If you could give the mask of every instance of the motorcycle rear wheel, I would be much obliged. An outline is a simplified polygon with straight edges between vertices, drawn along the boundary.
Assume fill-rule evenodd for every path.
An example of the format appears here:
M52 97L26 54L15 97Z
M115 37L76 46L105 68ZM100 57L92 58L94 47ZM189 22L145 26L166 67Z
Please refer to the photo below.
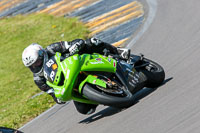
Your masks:
M157 63L153 61L146 58L144 58L143 61L145 64L146 62L150 64L149 65L145 67L146 68L141 70L144 75L145 73L145 75L147 78L147 82L145 86L145 87L154 88L160 86L163 82L165 78L165 73L163 67Z

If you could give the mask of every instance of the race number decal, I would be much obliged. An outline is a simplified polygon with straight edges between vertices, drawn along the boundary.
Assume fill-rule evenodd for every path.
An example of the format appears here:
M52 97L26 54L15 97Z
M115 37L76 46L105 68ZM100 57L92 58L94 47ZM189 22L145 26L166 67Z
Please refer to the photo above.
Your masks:
M44 76L48 81L48 77L46 71L44 71Z
M51 80L53 81L54 79L55 72L53 70L50 75Z
M54 64L54 61L51 59L45 64L49 67L52 67L50 66Z
M56 74L56 70L58 66L57 65L53 59L49 59L46 63L44 70L44 76L48 81L53 82Z

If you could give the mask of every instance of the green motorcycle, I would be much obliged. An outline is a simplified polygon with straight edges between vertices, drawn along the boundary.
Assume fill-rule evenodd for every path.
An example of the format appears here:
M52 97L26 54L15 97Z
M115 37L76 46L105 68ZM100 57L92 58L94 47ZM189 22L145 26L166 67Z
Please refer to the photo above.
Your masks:
M56 53L54 56L47 60L44 64L44 75L47 80L47 84L54 89L55 96L62 101L67 101L72 100L77 101L82 103L93 104L101 104L114 107L121 108L126 108L134 104L135 100L135 93L144 87L158 87L164 81L165 75L163 68L158 64L141 56L132 55L128 61L121 60L118 56L114 55L108 57L96 53L92 54L81 54L83 55L76 54L72 56L65 58L60 53Z

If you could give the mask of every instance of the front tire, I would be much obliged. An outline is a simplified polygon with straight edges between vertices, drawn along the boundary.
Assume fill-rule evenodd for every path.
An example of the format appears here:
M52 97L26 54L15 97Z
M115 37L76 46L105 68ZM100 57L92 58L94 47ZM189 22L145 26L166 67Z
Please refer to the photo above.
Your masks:
M98 88L93 85L86 83L83 89L83 95L87 97L89 99L99 103L102 104L109 106L120 108L126 108L132 106L134 104L135 96L129 91L125 89L123 89L125 96L123 97L115 95L112 95L105 92L99 91Z

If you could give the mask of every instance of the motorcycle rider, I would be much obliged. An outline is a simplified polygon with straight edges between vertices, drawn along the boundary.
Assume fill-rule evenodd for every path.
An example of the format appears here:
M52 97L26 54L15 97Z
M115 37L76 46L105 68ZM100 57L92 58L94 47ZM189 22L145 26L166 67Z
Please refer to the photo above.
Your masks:
M54 100L57 104L63 104L66 102L61 101L55 97L55 95L51 87L50 87L46 84L46 80L44 76L43 69L43 62L44 64L46 59L47 61L49 57L54 56L56 52L60 52L62 55L69 56L73 55L77 53L81 54L86 53L90 54L95 53L104 54L105 51L109 51L109 53L119 55L122 59L126 60L129 58L130 54L130 49L121 48L117 48L96 38L92 38L84 40L80 39L76 39L70 42L64 41L53 43L48 46L44 49L43 47L36 43L34 43L25 48L22 54L22 60L25 66L29 68L33 72L34 80L36 84L42 91L46 92L52 96ZM93 113L96 109L97 105L87 104L74 101L75 106L79 113L85 114L89 114Z

